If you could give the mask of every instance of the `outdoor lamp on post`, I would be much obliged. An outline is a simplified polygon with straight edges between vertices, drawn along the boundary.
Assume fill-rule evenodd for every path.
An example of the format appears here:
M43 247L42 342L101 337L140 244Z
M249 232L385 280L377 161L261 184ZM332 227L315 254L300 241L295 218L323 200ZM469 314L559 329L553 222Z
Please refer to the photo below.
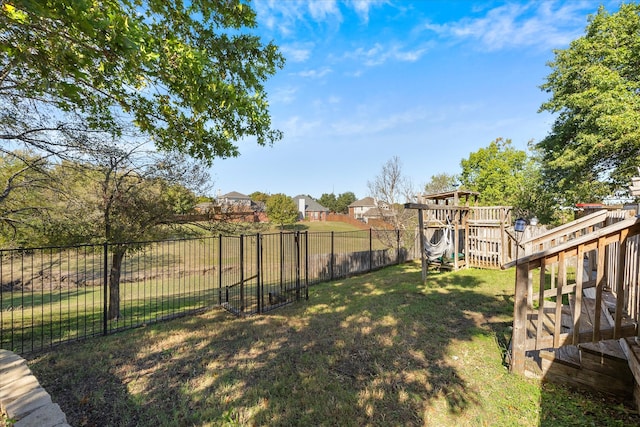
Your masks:
M514 230L516 233L516 266L517 264L518 254L520 243L527 225L527 221L523 218L519 218L515 220L514 226Z

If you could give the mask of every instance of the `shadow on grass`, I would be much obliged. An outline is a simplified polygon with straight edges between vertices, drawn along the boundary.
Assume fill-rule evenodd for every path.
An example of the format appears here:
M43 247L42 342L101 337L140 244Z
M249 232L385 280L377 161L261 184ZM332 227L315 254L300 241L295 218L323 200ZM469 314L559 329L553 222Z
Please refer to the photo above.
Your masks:
M55 352L33 356L30 365L39 380L65 412L71 425L125 425L129 426L196 425L412 425L428 425L431 411L446 412L454 419L483 404L477 397L477 387L467 384L449 351L451 343L468 342L479 336L493 335L490 319L510 314L512 307L505 303L506 296L490 294L484 282L472 274L456 273L433 276L423 286L418 267L402 265L349 279L313 286L309 301L287 307L269 315L237 319L220 310L82 343L59 347Z

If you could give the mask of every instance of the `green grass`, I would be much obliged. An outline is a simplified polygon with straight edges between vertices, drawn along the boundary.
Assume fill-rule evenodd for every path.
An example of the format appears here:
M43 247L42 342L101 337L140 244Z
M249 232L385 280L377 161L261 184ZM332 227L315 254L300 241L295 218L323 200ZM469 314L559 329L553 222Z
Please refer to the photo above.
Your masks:
M512 315L513 271L468 270L455 273L430 274L428 284L421 284L419 262L311 287L310 299L262 316L236 319L221 310L55 348L46 354L29 356L29 366L56 403L60 403L71 425L152 426L197 425L401 426L408 425L457 426L638 425L640 418L627 407L605 397L548 385L510 374L502 362Z

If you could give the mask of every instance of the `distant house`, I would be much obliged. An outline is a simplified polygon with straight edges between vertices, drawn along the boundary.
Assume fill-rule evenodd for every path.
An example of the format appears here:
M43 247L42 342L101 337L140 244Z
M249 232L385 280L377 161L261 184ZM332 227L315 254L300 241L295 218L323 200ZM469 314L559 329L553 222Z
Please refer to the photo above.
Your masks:
M348 206L349 216L355 219L362 220L364 223L364 215L368 210L376 207L375 200L371 197L366 197L356 201L352 203Z
M222 195L218 195L217 199L218 205L225 207L237 206L240 207L242 206L249 207L251 206L251 200L249 196L240 193L235 191Z
M223 195L217 195L216 201L222 212L234 221L245 222L264 222L268 221L265 211L265 204L261 202L253 202L250 197L241 193L234 191Z
M381 215L378 209L379 207L386 208L386 206L379 206L376 200L372 197L366 197L350 204L348 207L349 216L356 219L366 222L366 218L370 216L380 217Z
M349 216L366 223L371 219L384 219L389 210L388 204L376 200L372 197L366 197L352 203L348 206L349 212Z
M330 210L324 207L314 200L308 196L299 195L293 198L296 203L298 207L299 215L299 219L306 219L310 221L326 221Z

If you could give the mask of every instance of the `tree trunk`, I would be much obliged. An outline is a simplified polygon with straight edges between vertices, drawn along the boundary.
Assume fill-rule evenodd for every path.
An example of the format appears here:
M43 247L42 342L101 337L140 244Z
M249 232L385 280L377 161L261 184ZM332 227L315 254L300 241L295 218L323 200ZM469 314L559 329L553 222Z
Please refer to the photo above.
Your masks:
M112 255L112 263L109 278L109 297L108 316L109 320L116 320L121 317L120 310L120 282L122 262L125 254L125 249L116 247Z

